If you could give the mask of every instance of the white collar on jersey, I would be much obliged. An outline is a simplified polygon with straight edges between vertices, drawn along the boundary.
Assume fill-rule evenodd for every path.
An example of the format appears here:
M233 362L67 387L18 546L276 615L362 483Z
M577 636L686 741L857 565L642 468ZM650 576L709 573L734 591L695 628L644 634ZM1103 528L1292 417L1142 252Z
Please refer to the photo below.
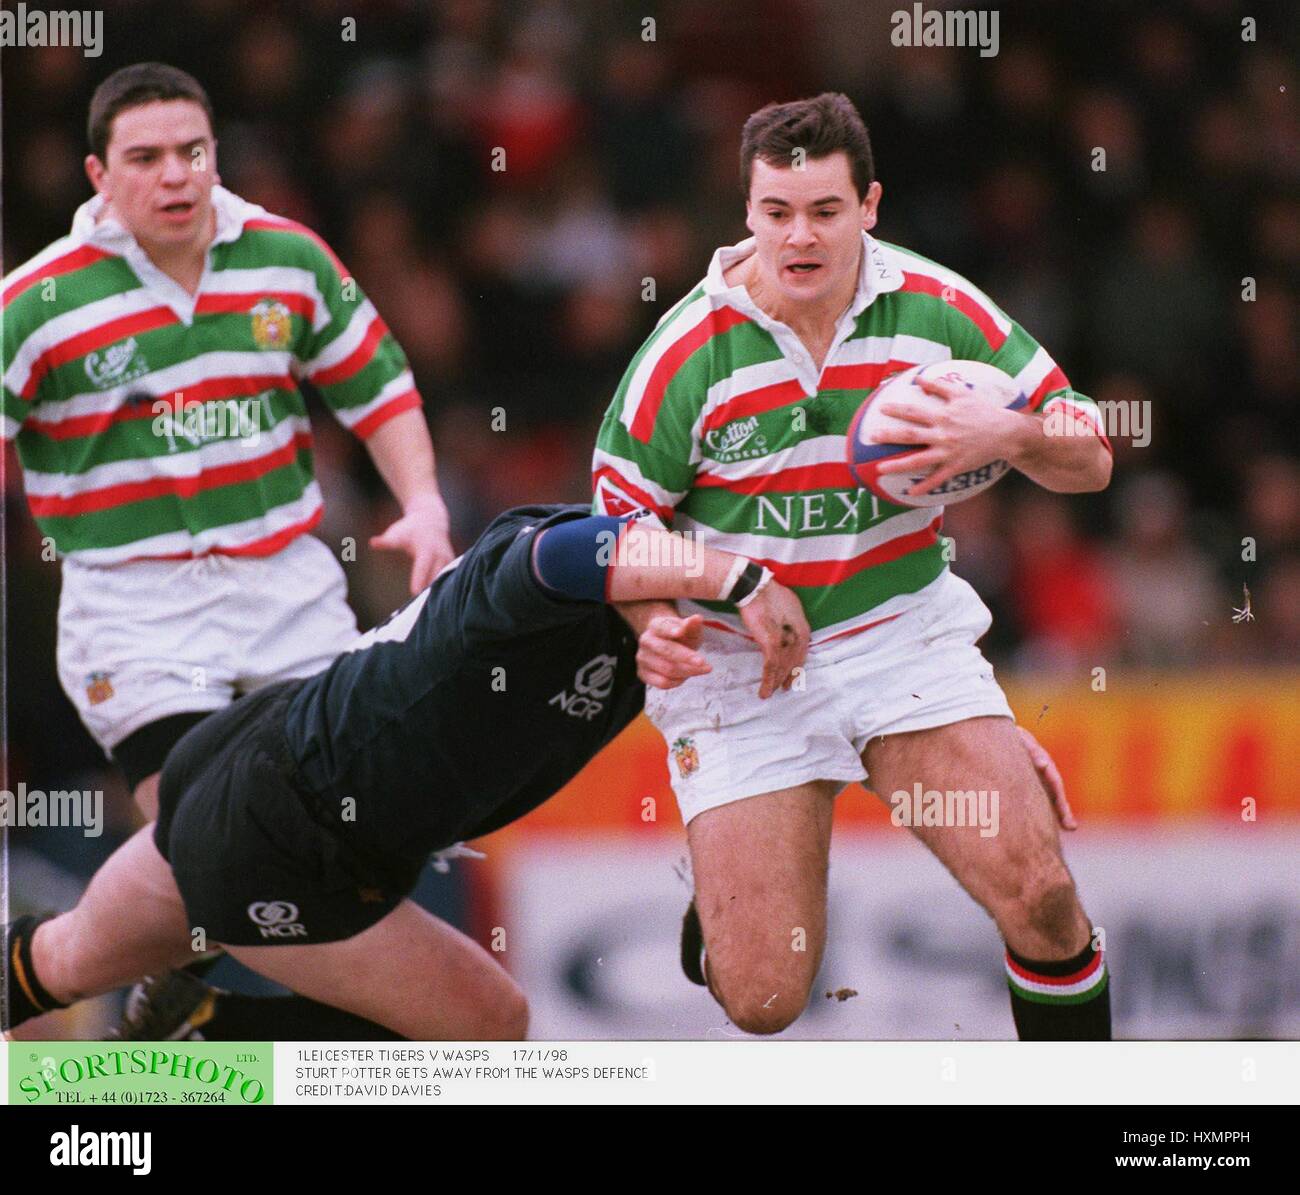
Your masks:
M78 244L92 244L112 252L123 253L129 248L138 248L135 238L116 218L106 215L100 219L107 203L102 195L97 194L78 208L74 216L71 232L72 239ZM265 209L241 198L220 185L215 185L211 192L217 226L212 245L235 240L239 237L247 220L268 214Z
M900 289L904 282L903 272L889 259L884 248L863 230L862 237L864 251L861 259L856 294L846 314L855 318L880 294ZM704 281L705 293L714 296L727 296L728 300L747 310L757 310L743 285L729 286L725 279L725 271L755 253L756 239L752 236L734 245L721 247L714 254Z

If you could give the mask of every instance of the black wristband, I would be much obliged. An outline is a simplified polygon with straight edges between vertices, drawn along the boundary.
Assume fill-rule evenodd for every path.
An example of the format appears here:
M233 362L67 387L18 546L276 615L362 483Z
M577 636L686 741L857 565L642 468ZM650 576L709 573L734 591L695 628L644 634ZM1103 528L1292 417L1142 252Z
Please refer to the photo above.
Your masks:
M754 591L762 580L764 571L762 566L751 560L742 571L725 600L733 604L738 603Z

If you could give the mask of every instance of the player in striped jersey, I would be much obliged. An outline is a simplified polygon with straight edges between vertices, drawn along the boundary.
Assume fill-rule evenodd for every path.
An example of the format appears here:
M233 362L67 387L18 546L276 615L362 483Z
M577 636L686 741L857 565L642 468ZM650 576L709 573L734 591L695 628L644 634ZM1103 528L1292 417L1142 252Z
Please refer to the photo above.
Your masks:
M833 797L846 783L867 778L877 793L994 791L1000 797L1000 830L988 838L975 825L912 827L996 922L1005 940L1015 1022L1022 1038L1109 1037L1106 970L1060 851L1056 821L991 669L975 646L991 618L972 588L949 572L940 509L893 506L856 485L846 463L845 435L854 412L885 375L916 364L966 358L990 362L1014 377L1030 400L1027 412L1009 411L934 385L947 407L937 418L904 401L885 409L901 422L889 440L929 446L884 470L932 468L916 492L932 490L957 473L1003 457L1036 482L1061 493L1105 488L1112 463L1096 405L1073 389L1046 351L968 280L918 254L871 238L881 196L865 127L847 97L830 95L766 108L749 117L742 140L742 181L752 239L717 251L702 283L669 312L633 360L602 424L594 459L595 510L606 514L647 507L675 529L763 564L801 597L813 634L804 683L762 702L749 693L757 657L726 604L698 602L714 672L672 692L650 694L646 710L671 745L670 771L690 840L697 893L686 923L702 927L711 991L738 1025L754 1032L779 1032L802 1011L821 959ZM1045 415L1058 409L1070 427L1084 434L1053 435Z
M63 685L96 740L120 763L141 806L152 815L161 760L185 730L244 690L319 671L357 638L342 570L330 551L308 534L322 516L322 495L313 475L310 425L299 383L309 380L341 422L362 439L405 514L372 544L412 555L411 588L417 593L452 555L422 404L404 355L384 322L325 243L309 229L250 204L218 185L211 105L199 82L176 68L147 62L120 70L102 83L90 103L87 172L97 194L76 212L71 232L3 279L3 433L16 442L32 514L64 565L57 660Z

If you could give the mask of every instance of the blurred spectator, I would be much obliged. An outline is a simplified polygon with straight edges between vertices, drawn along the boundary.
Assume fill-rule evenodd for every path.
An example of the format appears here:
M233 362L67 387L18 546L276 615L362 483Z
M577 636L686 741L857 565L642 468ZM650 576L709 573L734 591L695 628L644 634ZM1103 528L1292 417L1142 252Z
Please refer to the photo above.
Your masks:
M1225 608L1210 558L1190 541L1186 491L1176 479L1161 473L1143 473L1132 478L1122 485L1117 502L1120 513L1119 535L1110 547L1108 567L1116 616L1124 629L1120 652L1122 660L1144 666L1184 666L1198 661L1209 633L1210 619Z

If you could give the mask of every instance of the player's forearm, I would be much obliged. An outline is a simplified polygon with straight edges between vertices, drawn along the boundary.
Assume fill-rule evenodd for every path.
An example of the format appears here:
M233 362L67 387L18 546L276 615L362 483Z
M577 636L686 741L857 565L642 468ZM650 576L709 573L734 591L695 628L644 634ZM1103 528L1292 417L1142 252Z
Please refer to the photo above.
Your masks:
M412 409L401 413L388 420L373 432L365 442L368 451L384 481L405 512L430 497L441 501L436 476L435 453L422 410Z
M1064 493L1101 491L1109 484L1113 462L1111 454L1101 438L1095 435L1049 435L1046 421L1038 415L1022 414L1018 416L1019 426L1007 458L1012 465L1045 489Z
M631 523L620 539L608 578L607 595L612 602L638 602L650 599L716 600L731 576L738 557L733 554L706 547L687 537Z

